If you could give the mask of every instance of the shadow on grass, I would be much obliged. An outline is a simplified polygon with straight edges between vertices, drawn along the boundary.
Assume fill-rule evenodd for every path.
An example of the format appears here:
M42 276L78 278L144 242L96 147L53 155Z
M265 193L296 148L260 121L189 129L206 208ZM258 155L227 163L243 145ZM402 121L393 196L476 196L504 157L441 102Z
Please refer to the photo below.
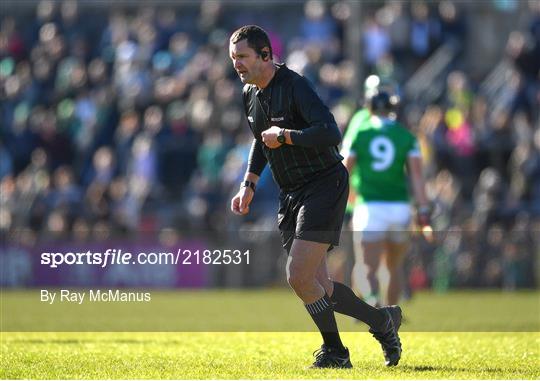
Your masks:
M28 339L16 339L12 340L3 340L2 343L33 344L60 344L73 345L93 343L94 344L98 343L119 344L149 344L172 345L177 345L184 344L186 341L174 340L145 340L129 339L107 340L81 339L64 340L60 339L58 340L54 339L50 340Z
M397 368L401 370L417 372L439 372L443 371L448 372L471 372L471 368L461 368L442 365L441 366L421 365L399 365ZM494 373L499 373L504 371L499 368L485 368L480 370L481 372Z

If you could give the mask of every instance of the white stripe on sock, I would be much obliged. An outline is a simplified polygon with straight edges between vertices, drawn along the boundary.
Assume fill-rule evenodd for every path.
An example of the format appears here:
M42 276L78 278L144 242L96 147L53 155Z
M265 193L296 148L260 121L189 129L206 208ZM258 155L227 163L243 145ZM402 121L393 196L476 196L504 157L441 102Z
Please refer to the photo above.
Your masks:
M310 314L316 314L322 312L331 306L327 302L324 298L324 297L310 304L305 304L306 308Z

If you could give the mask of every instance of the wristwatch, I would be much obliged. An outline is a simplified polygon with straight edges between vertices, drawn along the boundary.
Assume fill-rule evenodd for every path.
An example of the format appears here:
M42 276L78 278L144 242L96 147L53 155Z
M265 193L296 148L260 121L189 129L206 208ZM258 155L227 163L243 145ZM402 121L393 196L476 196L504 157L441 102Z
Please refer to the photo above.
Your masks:
M281 144L285 144L286 140L285 133L285 129L282 128L279 133L277 137L277 141Z
M251 181L246 180L242 182L240 187L250 187L254 192L256 188L256 184L255 183Z

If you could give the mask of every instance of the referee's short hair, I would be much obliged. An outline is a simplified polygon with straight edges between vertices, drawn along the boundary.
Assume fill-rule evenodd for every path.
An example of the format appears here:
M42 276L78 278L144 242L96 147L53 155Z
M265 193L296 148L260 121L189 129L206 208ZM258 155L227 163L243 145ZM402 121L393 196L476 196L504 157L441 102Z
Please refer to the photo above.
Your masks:
M269 47L269 58L272 59L273 55L272 47L267 33L261 27L254 25L247 25L238 29L231 35L230 40L231 43L235 44L242 40L246 39L249 47L255 50L259 55L264 56L264 52L261 50L265 47Z

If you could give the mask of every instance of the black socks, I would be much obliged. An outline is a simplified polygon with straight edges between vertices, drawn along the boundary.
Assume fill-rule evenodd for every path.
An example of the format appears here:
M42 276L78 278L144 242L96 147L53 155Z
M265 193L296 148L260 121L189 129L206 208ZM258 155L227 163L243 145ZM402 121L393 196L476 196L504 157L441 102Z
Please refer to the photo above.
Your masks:
M331 300L326 293L322 298L310 304L306 304L305 306L310 315L320 331L326 346L334 348L340 351L345 349L344 348L339 335L334 313L334 309Z
M343 314L347 315L362 321L374 329L378 330L385 325L387 319L385 314L381 311L365 302L356 296L352 289L341 283L333 281L334 289L331 299L334 311Z
M322 335L325 345L342 351L344 348L339 335L335 318L334 311L360 320L368 325L373 329L377 331L383 328L386 324L387 318L383 311L381 311L358 298L350 288L343 284L338 282L333 282L334 290L331 298L326 294L320 299L312 303L305 306Z

